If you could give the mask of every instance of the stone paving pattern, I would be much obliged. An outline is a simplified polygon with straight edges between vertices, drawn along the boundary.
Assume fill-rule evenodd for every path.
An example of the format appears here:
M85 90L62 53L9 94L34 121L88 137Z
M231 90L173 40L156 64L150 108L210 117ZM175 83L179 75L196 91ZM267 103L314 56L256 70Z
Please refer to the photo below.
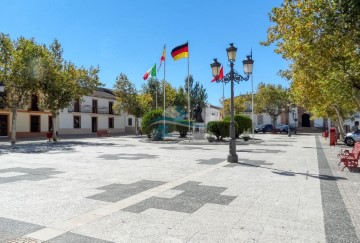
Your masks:
M87 138L62 140L57 144L35 141L20 142L14 150L6 143L0 142L0 242L23 240L43 242L195 242L359 242L360 223L359 196L360 172L340 171L336 156L340 147L330 147L322 137L297 135L289 138L285 135L257 134L256 138L264 139L262 143L237 145L240 164L230 164L226 162L228 145L199 145L152 143L142 142L144 138L126 137Z

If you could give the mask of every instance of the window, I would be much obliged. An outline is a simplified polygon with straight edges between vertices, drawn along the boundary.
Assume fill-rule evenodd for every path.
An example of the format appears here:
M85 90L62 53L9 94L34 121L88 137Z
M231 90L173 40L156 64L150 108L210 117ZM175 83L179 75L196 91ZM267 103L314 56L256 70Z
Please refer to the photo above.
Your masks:
M110 117L108 120L108 128L114 128L114 118Z
M73 123L74 128L81 128L81 117L79 116L74 116L74 121L73 119L74 125Z
M76 99L74 105L74 112L80 112L80 100L78 99Z
M113 111L113 102L109 102L109 114L114 114Z
M132 126L132 118L128 118L128 126Z
M97 108L98 110L97 104L97 100L92 100L92 113L97 113Z
M40 116L30 116L30 132L40 132Z
M31 95L31 110L34 111L39 111L38 104L38 96L36 95Z

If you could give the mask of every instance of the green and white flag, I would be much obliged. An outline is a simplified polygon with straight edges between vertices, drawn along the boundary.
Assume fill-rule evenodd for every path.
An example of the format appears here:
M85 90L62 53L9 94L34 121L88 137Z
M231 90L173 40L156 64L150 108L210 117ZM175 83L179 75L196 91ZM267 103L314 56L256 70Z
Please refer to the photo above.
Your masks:
M150 77L156 77L156 64L154 64L152 68L151 68L144 74L143 79L146 80Z

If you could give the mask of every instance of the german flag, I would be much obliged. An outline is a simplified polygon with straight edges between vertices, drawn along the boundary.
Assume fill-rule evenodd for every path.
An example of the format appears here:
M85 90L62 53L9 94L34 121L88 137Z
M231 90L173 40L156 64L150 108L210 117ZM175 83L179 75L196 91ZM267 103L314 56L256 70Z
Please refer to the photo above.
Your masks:
M171 54L174 60L175 61L176 61L182 58L188 58L188 42L184 44L176 47L173 50L172 48Z

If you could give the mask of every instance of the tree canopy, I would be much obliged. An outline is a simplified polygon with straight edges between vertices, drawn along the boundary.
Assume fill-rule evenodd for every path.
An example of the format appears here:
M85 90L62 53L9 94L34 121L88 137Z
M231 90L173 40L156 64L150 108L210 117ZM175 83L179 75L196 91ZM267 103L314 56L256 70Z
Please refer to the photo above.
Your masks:
M329 117L341 123L343 119L348 117L356 110L360 110L360 8L359 2L355 0L321 0L315 1L285 0L281 6L273 9L270 15L270 21L275 24L268 29L267 41L261 43L265 45L276 44L275 52L291 63L289 69L281 72L282 75L292 81L291 86L291 91L294 102L308 110L316 117Z
M258 114L265 113L269 114L272 119L272 123L274 127L278 116L282 113L282 109L286 107L289 102L289 91L285 89L280 85L268 84L260 83L258 86L256 95L254 97L254 103L256 104L254 108L254 113Z

